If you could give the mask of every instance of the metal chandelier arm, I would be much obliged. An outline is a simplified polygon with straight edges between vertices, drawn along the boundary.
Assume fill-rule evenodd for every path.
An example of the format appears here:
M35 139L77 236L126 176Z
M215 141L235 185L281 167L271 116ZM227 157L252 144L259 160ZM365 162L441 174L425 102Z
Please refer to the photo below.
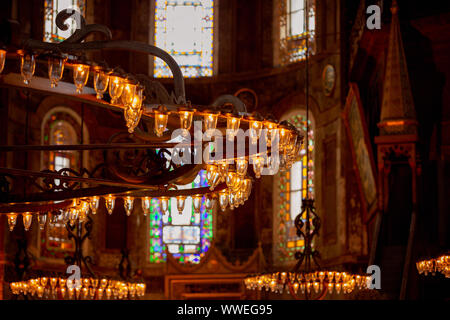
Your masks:
M241 100L237 97L233 95L225 94L227 95L222 95L217 98L212 104L212 106L216 107L220 107L227 103L228 103L232 104L235 110L236 111L240 113L247 113L247 109L246 106L242 100Z
M184 80L181 69L173 57L165 51L153 45L135 41L111 40L112 36L111 31L106 26L95 24L86 25L85 19L78 11L71 9L64 9L56 16L56 25L62 30L67 30L68 26L64 22L69 19L75 19L78 28L74 34L64 41L60 43L50 43L32 39L28 39L23 42L24 49L62 52L75 55L80 52L86 51L107 50L125 50L135 52L143 53L155 56L163 60L168 66L173 74L175 99L177 104L186 104ZM99 41L82 42L86 37L95 32L103 33L109 40Z
M176 104L185 104L186 102L184 80L183 75L180 68L174 59L165 51L155 46L135 41L112 40L102 41L96 41L80 43L69 43L63 42L56 44L44 42L32 39L29 39L24 42L24 48L39 50L59 51L71 54L75 54L82 51L111 50L125 50L135 52L150 54L159 58L166 62L172 73L174 78L174 92L176 96Z

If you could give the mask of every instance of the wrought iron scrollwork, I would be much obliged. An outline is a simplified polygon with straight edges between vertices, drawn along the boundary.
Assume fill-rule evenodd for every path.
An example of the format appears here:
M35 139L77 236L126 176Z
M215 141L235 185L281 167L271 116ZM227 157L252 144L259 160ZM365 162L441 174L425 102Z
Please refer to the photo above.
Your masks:
M295 257L298 261L294 269L294 272L298 272L303 262L305 262L305 268L307 272L312 271L311 262L313 261L319 269L320 267L318 261L320 258L319 252L313 248L312 243L313 243L313 239L319 232L321 224L320 219L315 212L314 201L313 199L303 199L302 211L297 215L294 222L296 229L297 236L304 239L304 249L295 253Z
M73 225L72 226L69 222L65 225L68 232L68 239L74 239L75 245L75 251L72 256L68 256L64 259L67 265L76 265L81 268L83 263L87 269L92 276L95 276L95 274L91 267L92 261L93 263L91 256L84 256L82 248L83 244L86 239L91 239L91 235L93 227L93 221L91 217L87 214L85 222L79 222ZM82 232L84 228L84 233Z

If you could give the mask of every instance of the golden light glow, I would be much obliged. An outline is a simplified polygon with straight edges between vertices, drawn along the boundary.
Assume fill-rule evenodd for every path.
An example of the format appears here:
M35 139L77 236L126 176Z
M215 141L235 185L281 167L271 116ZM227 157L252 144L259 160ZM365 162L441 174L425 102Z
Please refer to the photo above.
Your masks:
M76 87L76 91L78 94L82 93L83 88L86 84L88 79L90 67L88 65L80 64L75 64L73 67L73 80Z
M60 299L93 300L102 300L106 290L106 299L132 299L137 299L145 296L146 284L142 282L137 283L122 281L104 279L100 280L95 278L82 278L79 282L75 281L67 281L63 278L51 277L53 278L42 277L23 281L10 283L11 292L15 295L20 295L33 297L41 299Z

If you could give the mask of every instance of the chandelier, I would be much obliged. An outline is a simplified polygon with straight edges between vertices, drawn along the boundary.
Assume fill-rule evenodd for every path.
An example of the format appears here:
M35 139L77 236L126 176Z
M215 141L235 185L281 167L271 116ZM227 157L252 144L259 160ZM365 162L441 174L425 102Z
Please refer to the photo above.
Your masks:
M49 168L40 171L12 168L0 168L0 213L6 214L9 228L12 232L20 215L25 229L29 231L33 218L37 219L40 227L44 228L47 221L61 216L64 222L84 221L90 214L95 215L100 206L104 206L109 215L113 213L118 198L123 199L125 212L129 217L136 206L141 206L144 216L149 214L153 199L157 199L162 215L170 215L170 199L175 198L177 212L182 213L188 196L192 199L194 214L199 213L202 201L209 210L216 204L222 210L233 209L243 204L250 196L253 182L263 175L270 175L289 168L300 151L303 135L289 122L279 122L270 117L264 117L258 113L248 113L243 102L233 95L223 95L208 106L194 105L186 100L183 75L179 66L169 54L157 47L134 41L112 41L110 30L102 25L87 25L83 16L75 10L65 10L58 13L56 20L57 28L64 29L68 18L81 22L74 34L61 43L51 43L30 39L23 41L21 49L0 50L0 73L7 59L20 60L20 82L13 73L1 75L0 82L13 87L32 88L39 91L62 94L94 106L122 112L126 131L113 135L107 143L70 145L30 145L0 146L0 152L81 152L92 150L103 150L103 162L90 171L81 165L79 169L65 168L56 171ZM126 73L119 68L110 68L105 64L86 59L86 52L110 49L128 50L152 55L161 59L168 65L173 75L173 92L169 94L162 85L145 76ZM202 169L206 171L207 187L181 189L177 187L192 182ZM35 76L35 69L47 65L49 80ZM108 40L98 41L84 41L91 33L102 33ZM15 193L11 187L19 180L29 188ZM67 73L71 69L73 84L73 92L68 92Z
M82 278L78 285L75 280L69 280L65 277L41 277L23 281L10 283L11 292L15 295L23 295L33 299L64 300L117 300L134 299L145 296L145 283L134 283L116 280L110 280L106 278L99 279L95 278Z
M91 266L92 257L83 255L83 242L92 235L93 219L89 216L83 217L72 218L66 224L69 239L74 239L75 247L73 255L65 257L65 262L69 267L68 271L75 271L77 266L81 274L82 266L86 268L88 276L78 278L61 275L55 275L43 276L23 281L9 283L11 291L14 295L28 297L29 299L44 300L132 300L142 298L145 294L146 286L145 282L127 281L125 279L118 280L105 277L97 277Z
M450 278L450 254L445 254L436 258L425 260L417 261L416 266L419 274L423 274L426 276L430 274L434 276L438 272L442 274L447 278Z
M244 284L248 290L270 291L274 293L282 294L287 291L294 299L323 299L327 293L348 294L356 290L362 290L369 287L371 280L370 276L352 274L347 272L342 272L322 269L318 261L320 256L319 251L313 248L313 238L318 234L321 224L320 219L315 212L314 201L310 192L307 192L307 197L303 199L301 211L294 220L297 236L304 240L304 248L294 255L297 260L296 264L291 272L279 271L247 276L244 280ZM306 146L309 146L308 140L309 138L309 41L307 36L305 41L306 45L305 60L306 131ZM309 166L306 166L306 176L308 177ZM308 158L308 152L306 152L306 163L309 163ZM307 21L305 21L305 30L307 30Z
M314 200L310 199L304 199L301 213L299 213L295 219L295 226L297 230L297 236L302 237L305 242L304 248L295 254L295 258L298 260L295 266L291 272L280 271L249 276L245 278L244 283L248 290L263 290L281 294L287 292L296 299L323 299L327 293L348 294L356 290L363 290L369 287L371 280L370 276L349 273L322 269L319 264L318 260L320 256L319 251L313 248L313 238L318 234L320 227L320 218L315 214Z

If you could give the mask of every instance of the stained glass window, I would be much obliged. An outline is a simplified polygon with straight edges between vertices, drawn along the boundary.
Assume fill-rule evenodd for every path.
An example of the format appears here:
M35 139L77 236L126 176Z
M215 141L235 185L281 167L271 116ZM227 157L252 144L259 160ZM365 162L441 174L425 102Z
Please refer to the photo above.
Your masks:
M280 21L281 58L283 64L304 60L307 48L306 45L306 40L309 34L309 47L310 55L314 53L315 20L315 11L314 0L280 0L280 8L281 12Z
M65 112L55 112L45 120L43 127L42 138L44 145L58 145L75 144L79 142L77 132L78 124L72 116ZM73 240L69 239L66 227L64 223L61 215L59 215L57 220L52 223L48 223L45 229L41 231L41 255L46 257L59 258L64 257L66 251L74 251L74 245ZM64 168L70 168L77 164L78 158L77 153L69 151L53 151L49 153L43 153L43 168L58 171ZM60 185L60 180L55 180L56 187Z
M208 250L211 244L213 233L213 218L212 210L207 210L205 206L205 199L203 196L200 213L195 213L193 207L192 200L189 196L185 201L185 205L182 214L178 212L175 198L171 198L169 202L169 214L163 215L159 207L159 202L157 198L151 199L150 224L150 244L149 248L150 252L149 259L151 263L161 263L166 261L166 248L176 258L182 263L199 263L201 259ZM179 189L204 187L208 185L206 179L206 171L201 170L192 183L184 186L178 186Z
M276 248L274 252L276 260L281 263L287 263L295 260L294 254L297 251L304 248L304 240L296 235L296 229L294 223L296 216L300 213L303 199L307 197L314 198L314 160L313 156L314 148L314 129L311 120L309 120L309 145L306 152L306 146L303 147L297 160L292 166L290 170L280 172L278 185L279 191L278 210L274 210L276 215L274 220L275 226L275 237L274 241ZM306 117L304 113L299 113L287 119L301 131L306 132ZM306 170L308 164L310 170Z
M84 17L85 13L85 0L44 0L44 41L49 42L60 42L64 40L74 33L77 27L76 21L73 19L68 19L65 24L69 24L68 30L60 30L56 25L56 17L59 12L64 9L74 9L80 12Z
M181 68L184 77L207 77L213 75L213 40L214 0L156 0L155 13L155 45L160 48L168 52L176 61ZM166 64L160 58L155 58L154 63L154 77L171 77L172 73Z

